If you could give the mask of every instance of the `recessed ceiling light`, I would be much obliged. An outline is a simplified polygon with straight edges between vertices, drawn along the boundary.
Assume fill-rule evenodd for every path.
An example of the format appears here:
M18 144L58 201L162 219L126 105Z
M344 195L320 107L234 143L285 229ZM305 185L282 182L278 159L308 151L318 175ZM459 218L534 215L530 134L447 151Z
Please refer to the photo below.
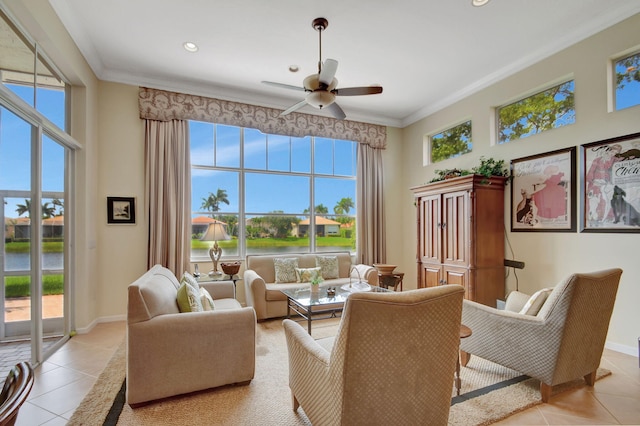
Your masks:
M490 0L472 0L472 5L478 7L486 5L489 1Z
M295 73L299 71L299 66L295 65L290 65L289 67L289 71L293 73Z
M198 47L195 43L191 42L184 42L183 45L184 49L188 51L189 52L196 52L198 51Z

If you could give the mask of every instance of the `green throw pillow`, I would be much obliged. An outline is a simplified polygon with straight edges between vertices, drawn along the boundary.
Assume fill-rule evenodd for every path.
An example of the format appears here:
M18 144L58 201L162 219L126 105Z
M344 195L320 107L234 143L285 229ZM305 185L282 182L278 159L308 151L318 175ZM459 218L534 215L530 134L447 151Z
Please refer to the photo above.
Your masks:
M179 308L180 312L199 312L203 311L203 307L201 302L200 295L199 291L195 289L190 285L185 282L183 282L180 286L177 292L177 301Z
M295 268L296 273L297 277L297 282L304 283L312 282L310 281L313 279L321 276L320 272L321 268L319 266L314 268Z

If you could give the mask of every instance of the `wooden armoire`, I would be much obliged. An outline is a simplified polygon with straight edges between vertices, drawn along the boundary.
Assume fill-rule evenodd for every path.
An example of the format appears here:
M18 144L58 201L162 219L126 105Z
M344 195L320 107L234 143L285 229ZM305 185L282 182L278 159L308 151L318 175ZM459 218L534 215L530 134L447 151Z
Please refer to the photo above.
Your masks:
M468 175L427 184L411 188L414 194L417 214L417 250L418 288L430 287L447 284L459 284L465 288L465 298L490 306L495 307L497 298L503 300L505 295L504 262L504 209L505 177L487 177L479 175Z

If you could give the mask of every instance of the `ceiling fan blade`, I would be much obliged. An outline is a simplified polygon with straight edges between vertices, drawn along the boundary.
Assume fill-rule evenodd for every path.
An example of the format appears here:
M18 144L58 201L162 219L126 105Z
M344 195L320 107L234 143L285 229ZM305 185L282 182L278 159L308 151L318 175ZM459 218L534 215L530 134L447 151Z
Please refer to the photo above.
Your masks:
M333 80L337 70L338 61L331 59L326 59L322 67L321 71L319 75L319 80L323 85L329 86Z
M301 108L307 104L306 100L304 100L290 107L286 110L281 113L280 116L284 116Z
M342 109L337 103L334 102L324 108L325 109L329 110L330 113L337 119L342 120L346 118L346 115Z
M276 87L294 90L301 91L306 91L306 89L305 88L291 85L274 82L266 81L262 81L263 84L265 84Z
M383 89L381 86L366 86L362 87L355 87L335 89L333 91L336 95L341 96L351 96L366 95L377 94L382 93Z

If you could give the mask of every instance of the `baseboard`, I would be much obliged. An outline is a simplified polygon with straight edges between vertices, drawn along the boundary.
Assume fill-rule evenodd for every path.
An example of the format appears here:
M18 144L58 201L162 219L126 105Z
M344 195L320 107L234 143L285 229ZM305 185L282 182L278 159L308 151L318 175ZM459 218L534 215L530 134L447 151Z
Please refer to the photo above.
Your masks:
M90 324L85 327L78 328L74 331L79 334L86 334L90 332L97 324L122 321L126 321L126 315L117 315L115 316L101 317L93 320Z
M610 342L606 342L605 344L605 348L614 351L637 357L639 356L638 349L638 348L631 346L622 345L617 343Z

